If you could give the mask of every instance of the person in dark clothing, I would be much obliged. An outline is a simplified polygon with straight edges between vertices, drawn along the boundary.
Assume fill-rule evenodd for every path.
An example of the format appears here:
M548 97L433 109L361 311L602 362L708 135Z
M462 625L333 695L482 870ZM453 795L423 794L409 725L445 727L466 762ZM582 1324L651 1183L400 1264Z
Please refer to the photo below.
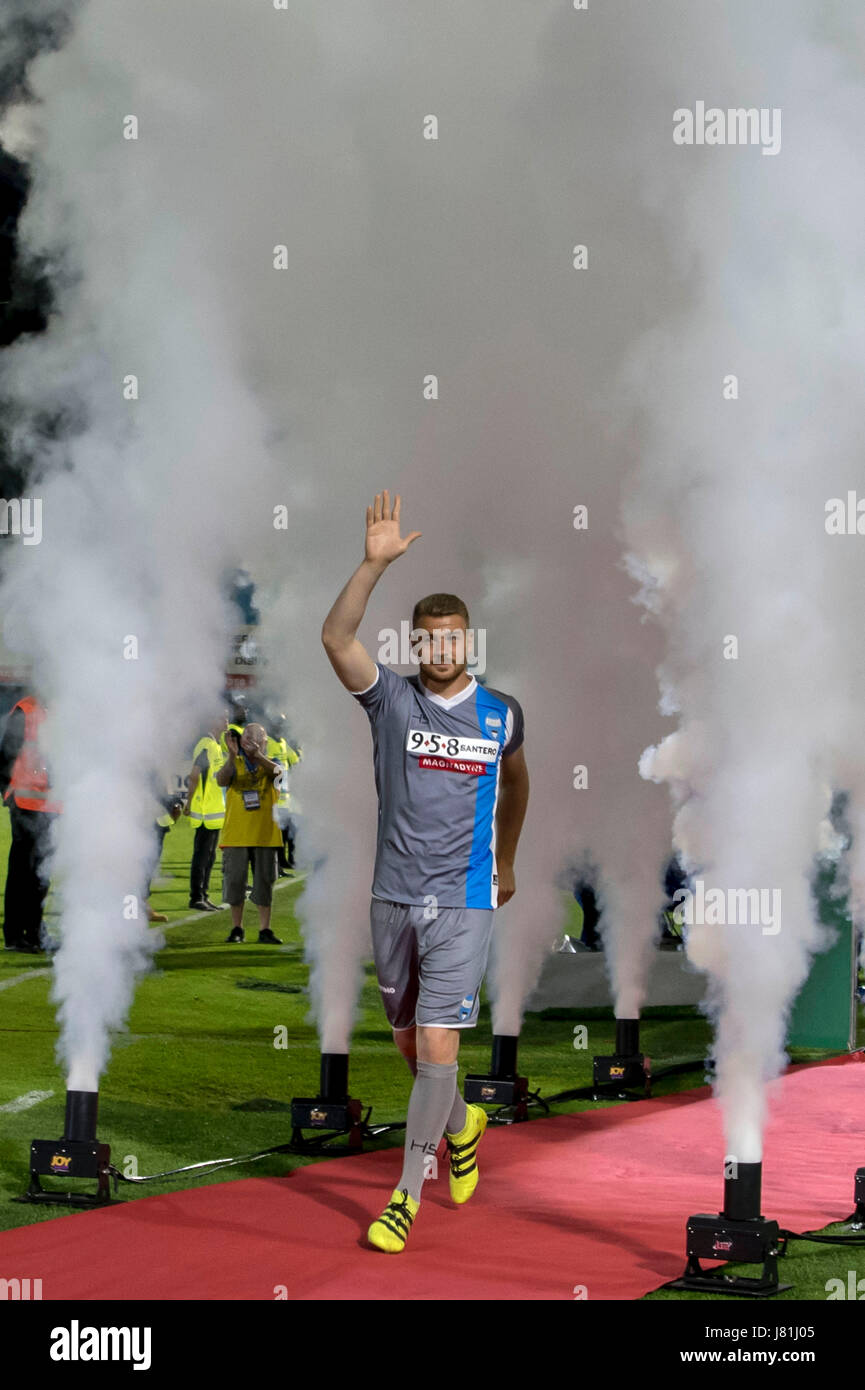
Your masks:
M173 793L166 796L160 795L157 799L162 813L154 822L154 835L153 850L146 876L148 899L151 881L157 874L161 860L165 837L171 828L179 819L183 811L184 799L180 793ZM145 905L148 921L153 922L164 922L168 920L167 915L154 911L148 900Z
M603 948L598 927L601 913L598 907L596 894L593 885L585 879L581 878L577 883L574 890L574 896L582 908L583 916L583 927L579 942L583 949L598 952Z
M58 813L57 803L51 802L46 771L38 753L37 730L45 713L33 697L25 696L10 712L0 744L0 794L9 809L12 833L4 898L4 940L6 949L38 953L42 950L42 928L43 908L50 881L48 869L52 844L51 830Z
M10 807L12 837L9 854L4 900L4 917L3 930L6 949L37 953L42 952L42 930L43 910L50 883L47 867L51 852L51 825L57 817L46 813L18 809L14 805Z
M216 782L215 774L225 761L226 754L220 741L227 728L227 718L223 708L212 721L207 733L195 744L186 800L183 810L196 827L190 869L190 908L200 911L219 911L218 906L209 899L209 884L220 831L224 822L224 792Z

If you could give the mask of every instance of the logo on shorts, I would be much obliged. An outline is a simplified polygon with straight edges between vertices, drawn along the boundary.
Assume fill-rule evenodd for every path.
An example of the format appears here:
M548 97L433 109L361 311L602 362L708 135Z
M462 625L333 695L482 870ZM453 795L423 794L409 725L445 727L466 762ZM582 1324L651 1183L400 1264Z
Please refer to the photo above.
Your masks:
M464 998L460 1007L459 1017L462 1020L467 1018L471 1015L474 998L474 994L467 994Z
M388 994L395 994L395 987L388 987L379 983L379 987L382 992Z

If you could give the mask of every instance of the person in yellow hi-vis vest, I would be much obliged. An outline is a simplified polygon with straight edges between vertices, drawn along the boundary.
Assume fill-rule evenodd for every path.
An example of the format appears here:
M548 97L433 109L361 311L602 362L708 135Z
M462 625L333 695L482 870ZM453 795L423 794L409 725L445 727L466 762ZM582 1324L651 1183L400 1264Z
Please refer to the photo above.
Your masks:
M285 736L285 714L278 714L271 721L267 744L267 756L282 765L281 777L277 783L278 797L276 816L282 835L282 843L278 852L278 872L280 877L288 877L293 875L295 868L295 828L291 810L291 799L289 787L290 768L300 761L301 753L289 744Z
M232 928L228 942L244 941L242 921L250 851L253 864L253 888L251 898L257 907L260 921L259 943L282 944L270 928L272 896L277 870L277 850L281 842L281 833L273 815L278 795L275 783L281 772L281 766L266 756L266 732L260 724L247 724L239 743L234 731L225 732L229 758L216 774L217 783L226 788L226 811L219 844L223 851L223 894L231 908Z
M189 908L201 911L219 911L218 906L209 899L209 885L220 831L224 824L225 804L224 790L216 781L216 773L226 760L227 755L220 741L227 727L227 715L223 709L214 719L207 732L195 745L184 811L196 828L190 870L190 891Z

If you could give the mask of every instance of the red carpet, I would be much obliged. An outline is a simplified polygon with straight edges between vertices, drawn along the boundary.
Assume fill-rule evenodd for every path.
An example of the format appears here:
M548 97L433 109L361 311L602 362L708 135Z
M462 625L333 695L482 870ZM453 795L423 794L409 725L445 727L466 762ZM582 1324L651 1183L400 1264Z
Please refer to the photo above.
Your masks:
M718 1107L705 1088L679 1096L489 1130L481 1147L482 1183L469 1205L456 1209L448 1202L446 1165L440 1161L438 1181L426 1183L424 1201L406 1252L392 1257L367 1249L362 1236L400 1176L399 1151L373 1153L312 1165L287 1178L242 1180L133 1201L105 1210L72 1215L0 1235L0 1275L43 1278L43 1299L275 1299L275 1286L286 1286L288 1299L493 1299L497 1300L572 1299L575 1285L585 1285L589 1300L636 1298L683 1271L685 1218L696 1211L717 1211L722 1199L722 1140ZM776 1083L765 1152L763 1213L796 1230L814 1229L850 1214L854 1169L865 1164L865 1074L860 1055L795 1069Z

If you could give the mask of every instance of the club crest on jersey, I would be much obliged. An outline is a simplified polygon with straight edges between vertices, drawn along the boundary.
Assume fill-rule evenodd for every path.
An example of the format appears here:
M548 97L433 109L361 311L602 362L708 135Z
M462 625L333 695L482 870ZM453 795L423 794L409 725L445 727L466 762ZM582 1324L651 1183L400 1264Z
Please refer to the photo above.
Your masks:
M499 716L492 714L487 714L484 718L484 728L489 737L498 739L502 726L502 721Z

